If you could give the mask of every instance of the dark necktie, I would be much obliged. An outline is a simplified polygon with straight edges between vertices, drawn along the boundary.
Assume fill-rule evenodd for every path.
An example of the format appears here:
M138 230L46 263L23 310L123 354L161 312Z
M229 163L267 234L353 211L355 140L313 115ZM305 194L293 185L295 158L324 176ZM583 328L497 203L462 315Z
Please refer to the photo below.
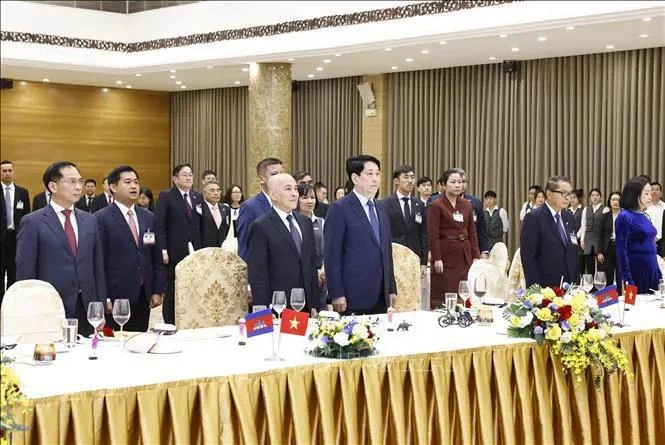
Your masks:
M411 216L410 203L410 198L408 197L402 197L404 198L400 198L404 201L404 218L407 225L410 220Z
M192 214L192 208L189 202L188 197L188 193L184 193L183 195L185 210L186 215L191 218Z
M64 229L70 248L74 256L78 255L77 254L77 243L75 234L72 223L71 224L70 216L72 212L70 209L65 209L61 211L65 216L65 220Z
M87 206L88 208L91 207L92 202L93 198L92 197L88 197L87 200Z
M291 214L287 215L287 220L289 224L290 232L292 238L299 254L301 253L302 244L302 240L299 233L297 228L296 228L293 216Z
M567 245L568 238L561 222L561 219L560 214L556 213L555 218L556 224L561 238L564 244Z
M371 225L374 235L378 243L380 244L380 232L378 219L375 210L375 206L374 202L370 199L367 203L369 214L370 225Z

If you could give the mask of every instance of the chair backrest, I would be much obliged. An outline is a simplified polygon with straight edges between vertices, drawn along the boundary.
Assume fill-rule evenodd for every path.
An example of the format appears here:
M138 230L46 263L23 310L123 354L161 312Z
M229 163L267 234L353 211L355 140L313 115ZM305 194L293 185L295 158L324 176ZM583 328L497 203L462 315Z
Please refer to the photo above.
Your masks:
M515 253L509 270L508 277L508 290L513 289L513 290L522 289L526 288L524 273L522 265L520 253L520 249L518 248ZM506 300L508 302L513 302L508 300L515 299L513 294L511 298L507 297Z
M411 250L407 247L396 243L392 243L394 271L398 297L394 309L399 312L418 310L421 306L421 284L420 261L419 257Z
M661 257L657 255L657 259L659 268L661 272L661 275L664 279L665 277L665 260Z
M509 265L509 261L508 250L506 246L503 242L497 242L492 248L489 257L490 262L498 266L501 271L505 274L507 272Z
M508 280L505 271L505 267L494 263L491 259L480 259L474 262L471 266L468 273L468 281L471 293L473 293L476 280L481 277L485 278L487 286L485 297L504 299L508 288Z
M199 250L189 255L176 266L175 293L175 312L177 329L213 327L231 325L248 312L247 285L247 265L240 257L235 254L216 247L211 247Z
M15 283L7 290L3 298L0 319L2 336L18 336L18 343L42 343L62 340L62 325L65 318L64 306L60 296L56 290L50 283L38 280L23 280Z

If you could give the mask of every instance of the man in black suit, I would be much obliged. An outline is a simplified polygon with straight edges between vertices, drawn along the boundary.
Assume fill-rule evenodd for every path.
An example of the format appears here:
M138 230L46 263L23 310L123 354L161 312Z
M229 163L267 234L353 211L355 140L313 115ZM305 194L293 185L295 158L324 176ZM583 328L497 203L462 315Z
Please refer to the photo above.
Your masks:
M94 213L99 210L113 203L114 198L108 184L108 178L106 175L103 179L103 186L104 192L94 198L91 205L90 209L90 213Z
M570 212L562 211L568 204L572 193L572 188L569 178L562 176L554 176L547 181L546 190L546 204L526 214L523 222L520 243L520 252L527 287L538 284L544 287L560 286L561 281L570 283L578 282L579 271L574 217Z
M392 242L400 244L409 248L419 257L422 273L427 265L428 249L427 220L426 207L422 201L418 198L411 196L415 183L415 176L414 169L406 164L395 169L393 173L393 183L396 188L396 192L382 201L389 212Z
M36 211L47 206L50 202L51 198L51 193L46 191L42 191L33 197L32 206L32 211Z
M268 182L268 189L273 207L254 222L248 238L248 275L251 288L253 305L270 305L274 291L285 291L288 299L293 288L303 288L306 296L306 309L321 309L318 293L317 260L315 249L313 227L311 221L294 211L298 203L298 195L297 184L292 176L283 173L271 177Z
M329 206L327 198L327 187L321 182L316 182L314 185L314 190L316 198L316 203L314 211L314 215L320 218L325 218L326 217Z
M28 191L14 183L14 166L12 162L7 160L0 161L0 174L2 186L2 192L0 195L1 219L0 228L1 259L0 280L0 303L5 293L5 272L7 275L7 289L16 281L16 247L17 233L20 227L21 219L30 212L30 203Z
M181 164L174 167L172 179L174 186L170 189L161 191L156 205L155 215L157 227L157 242L162 250L163 263L168 265L169 270L167 291L162 307L164 321L171 324L175 324L174 297L175 266L189 254L188 243L191 243L194 250L201 249L201 216L203 212L203 197L198 193L192 190L193 182L193 173L190 164Z
M220 205L221 195L221 188L217 182L209 182L204 185L203 191L205 204L201 206L203 211L201 216L202 230L201 228L202 240L202 247L221 247L227 236L231 217L230 214L230 208L226 205Z
M76 208L78 208L91 214L92 204L95 198L96 188L96 179L86 179L84 189L84 193L76 204Z

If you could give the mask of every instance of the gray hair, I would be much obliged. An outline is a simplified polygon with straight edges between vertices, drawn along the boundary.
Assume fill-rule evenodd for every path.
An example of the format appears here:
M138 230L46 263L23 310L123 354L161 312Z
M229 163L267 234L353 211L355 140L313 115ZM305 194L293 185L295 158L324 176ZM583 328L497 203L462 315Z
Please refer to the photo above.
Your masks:
M569 177L565 176L551 176L547 181L545 188L546 191L556 191L557 189L557 185L562 182L566 183L571 184L571 181Z

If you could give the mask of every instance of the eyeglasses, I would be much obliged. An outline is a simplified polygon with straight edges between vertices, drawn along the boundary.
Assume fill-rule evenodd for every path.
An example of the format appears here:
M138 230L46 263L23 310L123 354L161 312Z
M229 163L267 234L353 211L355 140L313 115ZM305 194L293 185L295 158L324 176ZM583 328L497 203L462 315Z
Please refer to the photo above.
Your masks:
M559 193L563 198L567 198L572 197L574 193L573 192L556 190L551 190L552 192Z

